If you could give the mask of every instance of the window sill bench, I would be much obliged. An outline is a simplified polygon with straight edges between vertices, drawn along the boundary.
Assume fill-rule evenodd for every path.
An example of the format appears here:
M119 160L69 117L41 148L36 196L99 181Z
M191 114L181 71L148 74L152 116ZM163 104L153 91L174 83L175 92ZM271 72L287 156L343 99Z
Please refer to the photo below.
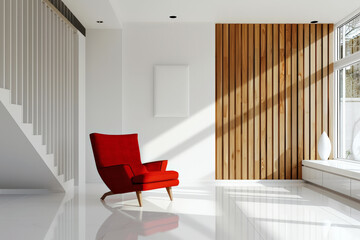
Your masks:
M346 195L354 198L360 200L360 161L342 160L302 160L302 176L303 180L310 182L315 184L332 190Z

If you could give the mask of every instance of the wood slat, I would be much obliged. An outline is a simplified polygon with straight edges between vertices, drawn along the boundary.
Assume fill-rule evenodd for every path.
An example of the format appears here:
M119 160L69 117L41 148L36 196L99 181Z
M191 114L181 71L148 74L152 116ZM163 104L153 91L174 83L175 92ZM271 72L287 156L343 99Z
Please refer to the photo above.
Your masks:
M266 153L267 153L266 160L266 179L273 179L273 60L273 33L272 24L267 24L267 50L266 52L267 58L266 62L267 66L266 89L266 110L267 132L266 131L267 138L266 142L267 146Z
M222 114L222 24L216 24L216 179L222 179L222 155L223 157L222 148L222 128L223 122L222 124L223 119Z
M260 26L259 24L255 24L254 29L254 45L255 50L254 51L254 69L255 73L254 80L254 109L255 107L254 116L254 167L255 173L254 175L255 179L260 179L261 177L260 171L261 167L260 154L260 64L259 66L260 58Z
M310 37L310 25L305 23L304 28L304 130L305 128L304 135L304 159L310 159L310 145L311 147L310 140L310 86L310 41L309 43Z
M333 43L334 35L334 26L333 24L329 24L329 28L328 33L329 34L328 41L328 58L329 63L328 68L329 68L328 73L329 77L328 79L328 83L329 101L328 106L329 112L328 110L329 121L328 125L329 129L329 138L332 143L334 142L334 134L333 130L334 118L334 94L335 96L334 89L334 74L333 76L334 68L334 41ZM334 145L333 143L330 158L334 158Z
M286 179L291 179L291 175L292 161L291 162L292 154L292 124L291 120L292 112L291 98L292 90L291 86L292 84L292 67L291 63L292 59L291 52L292 40L291 36L292 36L292 24L286 24L285 43L286 52L285 71L286 72L285 79L285 127L286 125L285 134L285 149L286 153L285 158L285 164L286 174L285 172Z
M299 23L297 32L298 42L297 67L298 69L297 77L298 87L298 98L297 102L298 114L298 148L297 165L300 166L302 165L302 161L304 158L304 38L304 25L300 24ZM297 167L297 175L300 180L302 177L302 167Z
M236 73L236 77L235 81L236 89L236 129L236 168L235 166L236 179L241 179L242 174L241 169L242 166L241 161L242 157L241 148L242 147L241 140L241 118L242 114L241 101L241 83L242 83L241 79L242 75L241 67L241 57L242 59L241 50L241 26L242 25L238 24L235 27L235 39L236 37L235 45L236 57L235 55Z
M266 164L267 160L266 158L267 154L266 149L266 107L267 107L266 102L266 72L267 74L266 67L267 69L266 60L266 45L267 33L266 35L267 25L265 24L261 24L261 32L260 39L261 43L260 50L260 105L260 125L260 149L261 155L260 153L261 165L261 179L266 179Z
M279 178L281 179L285 179L285 154L286 156L285 147L285 25L280 23L279 32L279 78L280 76L279 83L279 89L280 93L279 98L279 153L280 157L279 170Z
M328 25L324 23L322 30L322 82L322 117L323 115L322 124L322 128L321 132L325 132L324 131L328 134L329 134L328 123L329 118L328 117L328 65Z
M278 180L279 176L279 25L274 23L273 30L273 178Z
M254 25L250 24L248 27L248 80L248 135L248 179L254 179L255 174L254 173Z
M291 152L292 150L291 165L292 163L291 172L292 170L291 177L293 179L297 179L298 163L297 158L298 142L297 144L298 138L297 134L298 132L298 126L297 124L298 120L298 116L297 99L298 89L297 62L298 49L297 42L298 38L297 29L298 25L294 24L292 26L292 58L291 89L291 118L292 140L291 145L292 143Z
M229 25L224 23L223 28L223 59L222 57L223 65L223 77L222 75L223 81L223 179L229 179Z
M310 25L310 129L314 130L310 132L310 159L316 159L316 133L316 101L315 103L316 95L316 42L316 25Z
M322 25L317 23L316 28L316 81L316 86L315 84L316 92L316 99L315 97L316 106L315 110L316 114L316 138L315 136L316 159L320 159L317 149L318 149L318 142L322 133L322 101Z
M247 179L248 177L248 141L248 95L248 91L247 84L248 86L247 66L248 60L247 62L248 54L248 26L249 25L246 24L242 25L242 179Z
M229 38L230 42L229 55L230 59L229 72L229 81L230 87L229 85L230 96L229 107L230 121L229 138L230 136L229 145L229 179L235 179L235 137L236 133L235 128L235 110L236 108L235 103L236 105L235 98L235 65L235 33L236 35L235 29L235 25L231 23L230 27Z

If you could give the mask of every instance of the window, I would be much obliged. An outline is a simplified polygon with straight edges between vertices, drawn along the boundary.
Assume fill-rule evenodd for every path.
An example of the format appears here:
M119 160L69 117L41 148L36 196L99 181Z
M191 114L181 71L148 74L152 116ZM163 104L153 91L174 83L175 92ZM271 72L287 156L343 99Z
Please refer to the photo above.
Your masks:
M340 158L356 160L360 160L360 15L357 15L337 28L337 52L338 59L336 68L337 98L337 144L337 157Z
M339 144L339 158L358 159L358 151L360 140L360 62L338 70L338 89L339 93L338 97L339 129L339 134L338 138Z
M343 25L338 28L339 44L338 53L339 59L341 59L359 51L360 51L360 16L357 16Z

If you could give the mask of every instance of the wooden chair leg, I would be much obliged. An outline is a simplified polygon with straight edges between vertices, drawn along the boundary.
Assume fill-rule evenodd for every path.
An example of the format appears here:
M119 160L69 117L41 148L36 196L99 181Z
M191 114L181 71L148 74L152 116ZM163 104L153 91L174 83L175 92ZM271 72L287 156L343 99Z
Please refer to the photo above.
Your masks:
M107 196L112 195L113 195L113 192L111 191L104 193L102 197L101 196L101 200L104 200Z
M166 189L171 201L173 201L172 188L170 187L166 187Z
M137 198L139 203L139 206L142 207L142 192L140 191L136 191Z

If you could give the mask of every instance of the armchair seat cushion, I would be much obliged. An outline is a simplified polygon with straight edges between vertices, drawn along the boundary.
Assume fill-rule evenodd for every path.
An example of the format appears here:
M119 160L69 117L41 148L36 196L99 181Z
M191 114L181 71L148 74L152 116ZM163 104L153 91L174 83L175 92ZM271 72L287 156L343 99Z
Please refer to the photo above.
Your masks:
M148 183L165 181L170 180L178 179L178 172L174 171L163 171L165 172L157 171L152 171L154 172L150 172L142 174L132 177L132 182L135 184L141 184Z

